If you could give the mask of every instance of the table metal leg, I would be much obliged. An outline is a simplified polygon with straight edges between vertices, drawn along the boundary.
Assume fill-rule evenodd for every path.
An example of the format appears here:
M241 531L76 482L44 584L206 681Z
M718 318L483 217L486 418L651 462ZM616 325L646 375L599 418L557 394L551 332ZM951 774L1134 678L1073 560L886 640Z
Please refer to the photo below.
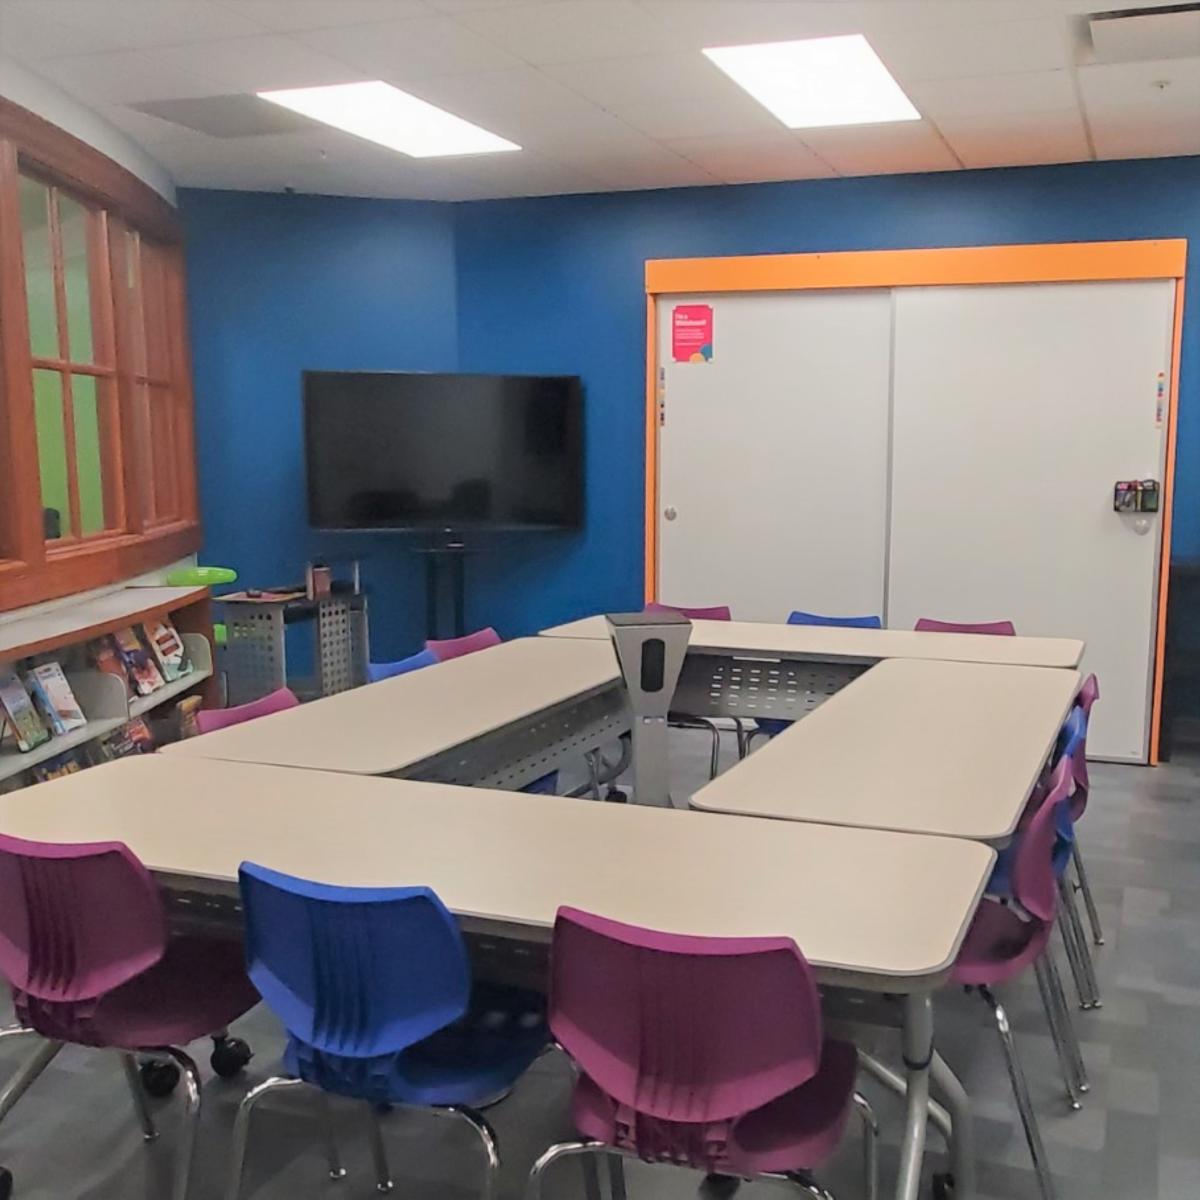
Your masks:
M930 1094L930 1067L934 1054L932 997L927 993L906 996L903 1001L902 1046L906 1072L906 1117L895 1194L897 1200L917 1200L920 1189Z
M640 717L635 715L632 728L634 788L633 798L636 803L668 807L672 805L668 753L668 723L666 717Z
M934 1051L931 1063L931 1073L934 1086L944 1101L951 1118L951 1136L949 1140L950 1169L953 1176L955 1200L974 1200L976 1192L974 1137L973 1121L968 1094L960 1081L940 1054Z

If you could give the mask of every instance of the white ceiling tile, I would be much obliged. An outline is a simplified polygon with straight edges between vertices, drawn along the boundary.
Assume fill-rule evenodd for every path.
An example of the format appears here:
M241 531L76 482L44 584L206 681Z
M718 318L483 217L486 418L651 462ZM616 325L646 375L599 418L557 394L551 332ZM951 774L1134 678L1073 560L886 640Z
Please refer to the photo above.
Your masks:
M709 174L726 183L742 183L831 177L836 173L793 135L787 132L765 135L726 135L669 141L668 148L698 165Z
M1076 100L1070 74L1067 70L1044 71L913 82L904 89L923 116L937 123L944 117L989 116L997 117L1013 113L1062 111L1075 106Z
M1200 153L1200 60L1170 60L1145 63L1098 65L1079 69L1080 86L1098 157L1111 158Z
M296 35L305 44L371 75L403 86L405 82L444 75L497 70L519 66L521 61L449 17L440 16L303 32Z
M224 6L275 31L298 31L434 15L436 10L425 0L218 0Z
M583 62L545 67L545 72L641 132L661 140L744 132L773 132L782 128L781 124L702 55L690 53Z
M849 176L937 171L959 169L960 163L936 130L924 122L899 122L802 131L803 141L838 173Z
M719 180L695 163L677 154L661 144L634 134L626 141L594 147L580 145L564 148L555 153L556 160L585 171L597 179L605 190L622 190L716 184Z
M515 7L492 8L461 14L460 21L525 61L537 65L651 54L679 49L669 30L657 22L632 0L559 0L551 4L527 4Z
M1097 159L1124 159L1200 155L1200 121L1178 121L1153 125L1135 118L1106 117L1092 123L1093 140Z
M186 98L212 94L215 88L209 81L193 74L163 65L152 50L136 51L130 50L53 59L37 64L37 72L87 103L131 103L150 100Z
M278 33L259 36L160 49L153 53L160 67L187 73L206 79L222 92L254 92L275 89L316 86L356 81L364 78L364 74L336 58L324 54Z
M939 124L939 129L967 168L979 168L1084 161L1092 157L1082 119L1076 108L1058 112L1015 114L1002 118L980 117L945 118Z
M937 30L886 30L870 35L869 40L885 64L900 82L934 80L1061 69L1071 65L1065 21L1034 20L1002 22L988 26L985 33L976 27L953 27Z
M692 49L773 41L802 39L862 32L853 4L820 0L639 0L640 7L670 32L677 49Z
M867 34L880 29L904 29L914 31L990 25L1009 21L1032 20L1058 15L1057 0L834 0L834 5L852 12L861 25L860 31Z

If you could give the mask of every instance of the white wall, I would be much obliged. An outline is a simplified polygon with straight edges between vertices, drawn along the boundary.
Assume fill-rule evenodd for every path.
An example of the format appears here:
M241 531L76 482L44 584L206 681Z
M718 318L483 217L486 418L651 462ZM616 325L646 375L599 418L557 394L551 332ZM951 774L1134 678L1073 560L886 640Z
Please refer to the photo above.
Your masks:
M6 56L0 55L0 95L33 112L84 141L130 171L173 203L175 198L174 184L168 172L130 138L93 111L54 85L42 79Z

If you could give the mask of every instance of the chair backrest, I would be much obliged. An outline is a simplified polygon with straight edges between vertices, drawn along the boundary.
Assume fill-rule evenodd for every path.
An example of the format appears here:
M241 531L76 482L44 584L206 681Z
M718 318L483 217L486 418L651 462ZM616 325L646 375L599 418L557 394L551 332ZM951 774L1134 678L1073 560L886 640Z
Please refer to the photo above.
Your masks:
M731 615L730 606L692 607L670 605L652 602L645 605L644 612L664 612L675 613L693 620L731 621Z
M368 682L373 683L408 673L428 666L435 665L439 660L431 650L425 649L403 659L386 663L369 663L367 668Z
M294 693L287 687L283 687L255 700L242 705L223 709L202 710L196 714L196 726L199 733L204 734L298 706L300 702Z
M437 661L441 662L492 647L501 643L502 639L493 627L488 627L458 638L437 640L432 638L425 643L425 649L432 653Z
M0 835L0 971L18 992L53 1005L93 1000L136 977L160 961L166 947L167 925L160 893L148 871L125 845L115 842L69 845L49 844Z
M875 615L853 616L831 616L796 610L787 617L788 625L879 629L883 628L881 618Z
M1023 832L1015 854L1012 873L1013 894L1024 909L1032 916L1044 922L1052 920L1056 909L1057 887L1054 871L1054 851L1064 813L1060 811L1070 798L1073 787L1072 759L1064 754L1052 772L1042 803Z
M398 1052L451 1023L466 1012L470 990L470 970L461 934L453 917L430 888L348 888L309 882L245 861L238 871L245 916L248 974L265 1001L295 1038L324 1053L347 1057L369 1057Z
M1096 674L1092 673L1084 681L1076 698L1076 705L1081 708L1085 716L1090 719L1090 713L1093 706L1100 695Z
M1016 631L1013 622L1007 620L976 623L966 623L950 622L927 618L919 618L913 628L917 631L981 634L1005 636L1015 636Z
M787 938L702 938L654 932L565 907L558 910L552 945L549 1017L552 1034L592 1081L618 1103L641 1115L683 1124L728 1120L761 1106L812 1078L819 1068L822 1044L821 1004L810 968L794 942Z

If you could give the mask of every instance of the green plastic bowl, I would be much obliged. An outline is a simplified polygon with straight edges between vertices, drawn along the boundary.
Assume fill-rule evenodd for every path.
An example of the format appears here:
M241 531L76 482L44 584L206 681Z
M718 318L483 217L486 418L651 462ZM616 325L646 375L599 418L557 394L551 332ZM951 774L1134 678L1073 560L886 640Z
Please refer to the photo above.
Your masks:
M167 585L174 586L208 587L234 583L238 577L237 572L231 568L208 566L194 566L170 572L167 577Z

